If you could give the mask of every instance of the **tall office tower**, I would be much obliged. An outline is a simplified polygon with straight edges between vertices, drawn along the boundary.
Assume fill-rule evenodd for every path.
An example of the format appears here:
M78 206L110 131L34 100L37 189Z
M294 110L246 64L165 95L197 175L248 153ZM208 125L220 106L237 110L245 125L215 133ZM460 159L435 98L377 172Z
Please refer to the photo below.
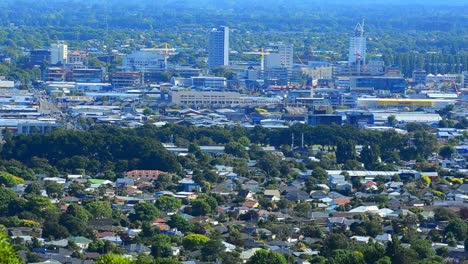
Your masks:
M265 68L283 68L292 69L293 65L293 52L294 48L293 44L286 44L281 43L277 44L271 44L268 46L269 54L266 55L265 60Z
M462 72L461 87L464 88L468 88L468 71L464 71Z
M50 57L51 59L50 61L52 65L59 64L66 64L68 56L68 47L65 43L61 42L54 44L51 45Z
M208 51L209 55L208 62L210 71L211 70L217 67L229 65L229 27L218 27L220 28L215 28L210 32L209 39L209 49Z
M350 37L349 56L349 65L366 65L366 39L364 27L364 21L360 24L359 22L356 26L354 32L354 36Z

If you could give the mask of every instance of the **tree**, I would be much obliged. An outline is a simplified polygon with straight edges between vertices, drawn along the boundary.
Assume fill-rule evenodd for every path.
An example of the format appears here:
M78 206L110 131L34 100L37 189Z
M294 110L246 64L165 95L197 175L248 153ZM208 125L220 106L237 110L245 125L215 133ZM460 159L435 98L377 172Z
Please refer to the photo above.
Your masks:
M190 234L186 236L183 239L182 243L185 249L193 251L194 250L201 249L204 245L210 241L210 240L207 236L199 234Z
M17 199L17 194L13 191L10 189L4 188L0 188L0 215L6 215L9 207L9 204Z
M24 184L25 181L21 178L17 176L11 174L7 172L0 172L0 185L4 185L7 187L12 187L18 184Z
M201 248L201 251L203 260L213 262L217 260L220 256L221 253L225 250L225 246L220 239L213 239L209 241Z
M61 197L63 193L64 185L56 182L51 181L47 181L45 184L45 189L49 197L59 198Z
M96 262L96 264L131 264L134 262L128 258L110 253L111 254L106 254L100 257Z
M96 219L111 218L112 216L112 208L109 202L101 201L93 201L95 202L91 202L86 205L86 208L93 218Z
M153 236L152 240L153 242L151 248L151 254L154 258L158 259L159 258L166 258L172 256L172 250L170 242L170 237L166 235L160 234L156 234L158 235Z
M3 230L1 230L0 233L0 263L17 264L23 263L22 262L17 255L17 253L8 239Z
M439 155L441 155L444 159L448 159L452 157L456 152L456 150L453 146L445 145L441 147L439 151Z
M323 250L324 255L329 256L334 250L341 249L347 249L349 245L349 243L347 237L342 233L331 233L324 239L323 244Z
M276 252L269 251L262 249L257 251L256 251L254 255L247 261L247 264L286 264L288 263L284 255L281 254Z
M178 210L181 206L181 201L178 199L173 197L165 196L160 196L155 202L155 206L159 209L165 212L173 212Z
M245 146L238 142L229 142L229 143L225 145L225 153L228 154L232 155L239 158L247 158L248 156L248 154L245 148Z
M221 252L220 255L221 263L226 264L235 264L242 263L242 261L239 253L235 251L230 251L232 252Z
M455 219L449 221L448 225L446 226L444 230L446 234L450 232L453 233L458 241L464 241L467 237L468 239L468 222L464 221L459 218L455 218Z
M191 214L194 216L203 216L211 213L211 208L209 204L203 199L196 199L191 202Z
M387 122L389 126L394 127L398 124L398 120L397 120L395 115L389 115L387 118Z
M334 251L331 257L327 260L327 264L365 264L364 256L362 253L358 251L353 251L340 249Z
M345 140L340 138L337 143L336 154L336 158L338 163L344 163L348 160L352 160L356 158L355 145L356 145L354 141L352 140Z
M455 213L448 209L443 207L439 207L434 209L434 220L439 221L448 221L452 219L456 216Z
M65 214L76 218L86 223L88 222L90 215L88 211L87 211L80 205L74 203L69 205Z
M212 73L216 76L220 77L224 77L229 80L232 80L234 77L234 73L232 70L232 69L222 66L215 68L212 71Z
M184 218L178 214L172 214L170 218L167 223L171 228L175 228L182 232L186 233L191 231L193 227L193 225Z
M414 135L414 142L417 152L418 156L423 159L425 159L430 155L437 150L438 142L437 143L437 138L433 134L426 131L416 131Z
M411 249L415 250L418 254L419 255L419 259L423 259L428 258L434 255L434 250L433 252L432 246L430 241L425 239L417 239L411 242Z
M130 214L129 218L133 221L151 221L158 217L159 217L159 210L152 204L145 202L141 202L134 206L134 213Z
M380 151L378 145L372 144L370 145L364 145L360 155L360 159L361 161L367 169L373 169L373 168L378 161L380 155Z

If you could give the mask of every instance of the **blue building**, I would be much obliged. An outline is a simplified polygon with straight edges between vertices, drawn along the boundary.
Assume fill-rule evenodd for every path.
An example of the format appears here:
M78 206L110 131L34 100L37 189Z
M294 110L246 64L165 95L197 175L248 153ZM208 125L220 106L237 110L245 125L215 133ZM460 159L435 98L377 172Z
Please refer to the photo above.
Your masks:
M359 88L372 88L376 91L388 91L391 93L404 93L406 86L406 82L403 77L389 76L358 76L350 78L350 89Z
M342 117L341 115L327 114L309 114L308 119L308 124L313 126L320 125L329 125L333 124L340 125L342 124Z

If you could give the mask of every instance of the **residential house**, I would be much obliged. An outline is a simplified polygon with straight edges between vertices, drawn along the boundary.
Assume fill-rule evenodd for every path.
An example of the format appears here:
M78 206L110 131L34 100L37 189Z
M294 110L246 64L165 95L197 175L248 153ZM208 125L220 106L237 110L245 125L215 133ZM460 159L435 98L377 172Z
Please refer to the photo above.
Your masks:
M87 237L78 236L76 237L70 237L66 239L70 242L74 242L77 246L83 250L87 249L89 245L92 241L92 240L85 238Z
M310 197L308 193L302 190L296 190L298 191L294 191L286 193L286 196L285 196L287 200L298 202L296 201L305 201L310 200Z
M201 191L201 189L200 185L196 183L190 178L185 178L181 180L180 179L179 183L182 187L184 192L193 192L193 191L197 192Z
M281 199L281 195L279 190L265 190L263 194L265 198L270 200L271 201L275 202L280 200Z
M249 190L253 192L257 192L259 189L259 183L257 181L253 180L250 180L246 182L242 185L243 189Z
M245 189L247 190L240 190L237 195L245 199L246 200L252 200L256 199L254 197L254 192L250 191L252 190Z
M144 179L150 181L156 181L161 174L166 173L166 172L158 170L131 170L133 171L129 171L126 173L127 177L131 179L136 180Z

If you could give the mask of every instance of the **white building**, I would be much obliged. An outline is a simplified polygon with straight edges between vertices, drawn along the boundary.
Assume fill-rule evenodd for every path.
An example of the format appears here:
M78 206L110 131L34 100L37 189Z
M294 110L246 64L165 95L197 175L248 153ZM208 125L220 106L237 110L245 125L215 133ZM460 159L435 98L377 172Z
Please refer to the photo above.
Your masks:
M155 53L147 51L137 51L133 53L125 56L124 55L123 62L123 67L125 71L129 71L148 72L158 70L165 70L165 59L162 55Z
M196 91L172 91L172 103L179 105L205 105L218 104L222 105L239 104L240 102L240 94L236 92L208 92L202 91L204 92Z
M67 63L68 55L68 47L65 43L61 42L54 44L51 45L51 64L55 65L56 64L65 64Z
M468 71L464 71L462 72L461 87L464 88L468 88Z
M265 69L279 68L283 68L292 69L293 65L293 54L294 48L293 44L287 44L280 43L276 44L272 44L268 47L269 53L265 57Z
M349 65L357 65L355 64L365 65L366 63L366 39L364 27L364 21L362 24L358 23L355 28L354 36L350 37L349 54L348 58Z
M210 32L209 39L209 46L208 53L209 57L208 59L209 69L211 70L217 67L224 66L229 66L229 27L218 27L220 28L215 28Z

